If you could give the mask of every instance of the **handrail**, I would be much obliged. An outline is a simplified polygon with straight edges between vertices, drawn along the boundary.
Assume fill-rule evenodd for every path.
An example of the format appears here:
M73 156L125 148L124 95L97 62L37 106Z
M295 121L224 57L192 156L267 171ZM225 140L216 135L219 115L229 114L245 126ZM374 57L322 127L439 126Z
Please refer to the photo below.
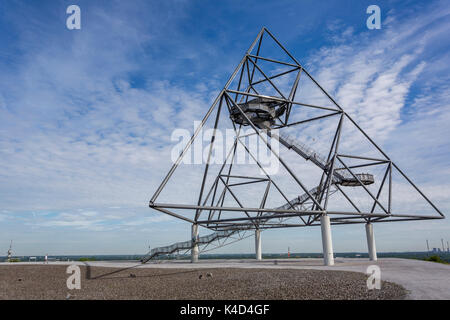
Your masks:
M241 230L238 229L225 230L217 231L205 236L199 237L195 240L193 239L188 241L180 242L168 246L158 247L150 250L140 262L144 263L159 255L167 254L171 254L176 251L192 249L196 245L207 245L215 241L224 238L228 238ZM270 137L277 139L288 148L293 150L307 160L311 161L324 170L327 170L329 165L325 157L321 155L304 143L285 134L278 135L269 131ZM352 185L355 186L359 185L359 181L344 167L340 166L335 168L333 174L332 184ZM308 191L309 193L305 193L297 197L283 205L274 209L302 209L302 205L310 198L310 195L315 196L320 192L320 185ZM369 174L356 174L357 178L365 184L373 183L373 175ZM267 212L261 216L271 216L276 215L271 212ZM264 218L261 222L267 221Z

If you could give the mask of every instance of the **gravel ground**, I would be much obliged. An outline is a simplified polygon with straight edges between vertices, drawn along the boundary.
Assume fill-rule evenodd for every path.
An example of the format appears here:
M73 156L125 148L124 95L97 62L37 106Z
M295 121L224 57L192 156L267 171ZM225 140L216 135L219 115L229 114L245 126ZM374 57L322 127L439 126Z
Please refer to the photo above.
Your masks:
M0 299L209 299L240 300L266 299L403 299L407 292L399 285L383 281L381 290L368 290L366 286L367 276L358 272L336 271L279 269L249 269L227 268L197 269L179 269L129 268L125 269L81 266L81 290L69 290L66 286L67 277L66 266L42 265L15 265L13 266L0 266Z

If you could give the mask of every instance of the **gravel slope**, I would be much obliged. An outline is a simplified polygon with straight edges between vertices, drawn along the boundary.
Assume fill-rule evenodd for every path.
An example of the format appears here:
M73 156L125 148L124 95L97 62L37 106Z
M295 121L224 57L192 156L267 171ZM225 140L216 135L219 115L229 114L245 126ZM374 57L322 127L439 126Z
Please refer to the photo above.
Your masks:
M52 265L1 265L0 270L0 299L222 299L226 300L267 299L403 299L407 292L399 285L383 281L381 290L367 290L366 285L367 276L358 272L313 270L216 268L208 269L179 269L129 268L125 269L81 266L81 290L69 290L66 286L66 266Z

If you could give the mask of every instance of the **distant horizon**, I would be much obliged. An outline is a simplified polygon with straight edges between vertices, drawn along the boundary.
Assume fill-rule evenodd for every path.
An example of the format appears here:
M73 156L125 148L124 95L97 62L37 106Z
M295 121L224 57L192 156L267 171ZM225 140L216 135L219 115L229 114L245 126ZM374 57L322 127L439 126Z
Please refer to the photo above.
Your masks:
M60 257L76 257L99 256L111 256L109 257L118 256L124 257L127 256L142 256L147 253L137 253L135 254L72 254L68 255L62 254L50 254L47 256L51 257L55 256ZM380 255L386 254L415 253L436 253L431 251L385 251L381 252L379 251L376 253ZM230 255L255 255L254 251L249 253L208 253L200 254L200 256L215 255L221 255L225 256ZM368 255L368 252L356 251L350 251L346 252L334 252L334 255L343 254L361 254ZM290 252L291 255L299 254L303 254L322 255L322 252ZM287 252L262 252L263 256L266 255L287 255ZM43 257L46 255L12 255L12 257ZM441 251L438 253L450 253L449 251ZM189 256L190 252L185 254L179 254L185 256ZM0 256L0 258L5 258L8 256ZM172 254L169 256L176 256L176 254Z

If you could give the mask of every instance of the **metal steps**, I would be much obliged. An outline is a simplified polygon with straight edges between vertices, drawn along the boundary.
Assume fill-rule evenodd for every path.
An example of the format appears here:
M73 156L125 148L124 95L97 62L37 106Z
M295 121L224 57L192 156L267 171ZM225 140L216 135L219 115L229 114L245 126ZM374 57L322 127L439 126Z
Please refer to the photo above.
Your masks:
M270 136L279 140L283 145L292 150L307 160L312 162L323 170L328 172L329 164L326 159L326 158L315 151L304 143L285 134L278 135L269 131ZM362 173L355 174L356 179L349 170L342 166L335 164L336 166L333 172L333 183L339 184L343 186L360 186L359 180L363 185L369 185L374 183L374 178L372 174Z
M168 246L158 247L151 250L141 260L142 263L145 263L154 258L161 255L170 254L179 251L193 249L195 242L193 238L192 240L181 242L176 243ZM198 236L197 243L199 246L208 245L215 241L222 239L229 238L233 235L243 230L233 229L235 230L231 230L217 231L205 236L199 237ZM275 209L301 209L301 206L309 199L309 195L306 193L297 197L285 204ZM308 191L311 195L316 196L319 191L319 186L318 186ZM268 212L261 216L272 216L277 214ZM261 220L261 222L264 223L265 219Z
M193 249L195 241L193 239L188 241L180 242L168 246L158 247L153 249L149 251L145 257L141 259L141 263L145 263L155 257L161 255L167 254L171 254L178 251ZM240 230L228 230L226 231L217 231L211 234L197 238L197 245L206 245L223 238L228 238Z

